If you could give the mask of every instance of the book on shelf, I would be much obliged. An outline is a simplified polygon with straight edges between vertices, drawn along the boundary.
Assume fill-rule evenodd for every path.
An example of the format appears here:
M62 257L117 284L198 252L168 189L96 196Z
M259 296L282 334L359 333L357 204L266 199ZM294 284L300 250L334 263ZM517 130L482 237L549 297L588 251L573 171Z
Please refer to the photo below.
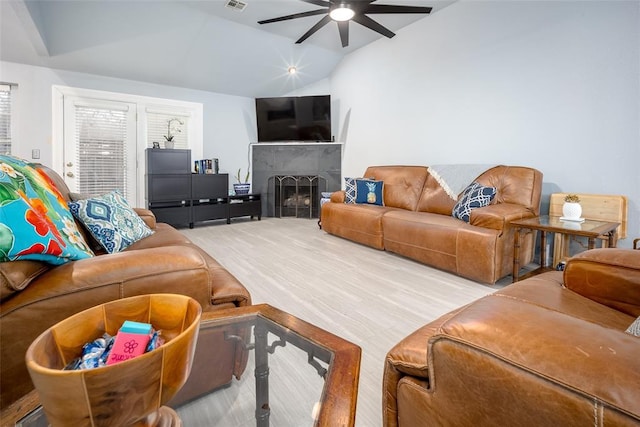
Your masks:
M200 160L194 160L194 167L195 173L200 174L218 174L218 159L202 159Z

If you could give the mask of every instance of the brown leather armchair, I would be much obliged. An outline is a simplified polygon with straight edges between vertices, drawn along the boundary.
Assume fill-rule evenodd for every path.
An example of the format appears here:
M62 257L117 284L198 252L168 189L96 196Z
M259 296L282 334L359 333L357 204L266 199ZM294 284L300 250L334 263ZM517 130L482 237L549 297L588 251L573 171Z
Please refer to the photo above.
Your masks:
M95 257L71 262L58 266L32 261L16 261L0 263L0 407L3 411L11 404L31 391L33 387L24 360L26 349L37 336L51 326L71 315L91 307L120 298L153 293L176 293L190 296L200 303L204 312L252 304L250 294L244 286L214 259L171 226L156 222L152 213L144 208L135 210L156 233L135 243L120 253L110 254L98 251ZM230 382L233 375L239 376L245 368L246 352L242 347L225 340L221 332L200 335L190 379L172 404L176 404ZM46 167L42 167L52 179L65 198L70 199L69 190L59 175ZM212 355L211 348L218 349Z
M621 426L640 425L640 338L624 332L640 314L640 252L628 249L594 249L575 256L568 261L564 272L551 272L522 281L443 316L414 332L390 350L386 358L383 387L383 418L385 426L563 426L574 425Z

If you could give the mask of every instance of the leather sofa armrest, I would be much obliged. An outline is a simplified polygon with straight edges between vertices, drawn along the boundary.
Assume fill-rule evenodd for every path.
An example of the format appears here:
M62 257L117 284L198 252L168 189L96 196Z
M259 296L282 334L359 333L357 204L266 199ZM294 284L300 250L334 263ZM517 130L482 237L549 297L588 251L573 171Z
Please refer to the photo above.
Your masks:
M625 332L587 321L561 312L500 295L481 298L441 327L440 333L429 341L428 361L432 378L429 386L436 408L450 412L448 419L458 419L461 425L473 425L473 418L485 413L492 403L508 401L519 402L509 417L515 420L534 409L540 417L536 424L546 425L541 414L563 408L562 402L571 401L577 396L588 401L585 405L587 412L591 401L598 401L608 408L619 408L622 412L635 413L640 399L640 360L637 356L637 338ZM459 406L445 404L452 399L469 403L464 412L468 419L458 415ZM602 381L603 371L613 376L610 381ZM504 420L500 421L496 418L495 425L505 425ZM569 419L577 414L568 409ZM585 418L593 420L593 415L585 414Z
M423 373L412 384L421 391L413 393L406 392L407 379L401 378L397 385L389 383L390 360L387 356L383 394L385 426L398 426L398 407L404 411L401 416L407 425L417 425L411 420L418 420L425 425L449 425L453 419L456 425L551 425L549 419L573 420L577 424L586 424L585 420L593 420L593 413L589 411L591 402L601 402L607 418L612 413L634 413L640 400L640 362L637 356L637 338L624 332L505 295L494 294L476 301L443 322L429 339L429 331L415 340L402 341L404 352L420 350L425 359L422 364L428 371L428 382L422 381ZM504 411L494 410L495 402L519 402ZM574 419L579 412L573 405L582 401L583 417L580 421ZM603 372L613 373L612 381L602 381ZM400 373L401 365L394 361L392 373Z
M206 262L201 253L193 248L182 246L166 246L141 250L126 251L70 262L53 268L34 279L21 291L2 303L0 311L0 346L2 401L10 402L14 399L27 393L33 388L24 361L24 354L31 342L41 333L54 324L76 313L91 307L118 299L139 295L157 293L175 293L190 296L199 302L205 311L212 310L211 293L211 275Z
M3 315L7 315L15 309L20 309L28 319L27 310L34 309L32 316L37 317L50 309L56 311L63 307L71 313L75 313L89 307L120 298L144 294L159 293L176 293L189 296L197 300L206 311L211 305L211 276L205 260L197 250L183 246L166 246L97 256L68 263L51 269L34 280L22 291L3 305ZM37 310L44 310L40 315Z
M428 382L429 375L427 342L440 328L443 324L465 307L461 308L446 314L415 331L393 347L386 356L383 380L383 418L388 426L396 425L397 413L397 389L399 381L406 376L422 379Z
M565 287L583 296L599 303L635 317L640 316L640 251L629 249L606 248L588 250L570 258L566 264L563 277Z
M146 223L149 228L154 229L156 228L156 218L152 211L149 210L144 208L134 208L134 210L141 218Z
M223 307L226 304L232 304L236 307L241 307L251 305L251 298L247 289L227 270L223 268L209 268L212 276L212 285L213 289L212 302L214 307L219 306Z
M345 199L345 191L343 190L338 190L340 191L336 191L331 194L330 201L334 203L344 203Z
M508 226L511 221L535 216L532 211L521 205L506 203L500 203L480 208L472 209L470 216L470 225L503 231Z

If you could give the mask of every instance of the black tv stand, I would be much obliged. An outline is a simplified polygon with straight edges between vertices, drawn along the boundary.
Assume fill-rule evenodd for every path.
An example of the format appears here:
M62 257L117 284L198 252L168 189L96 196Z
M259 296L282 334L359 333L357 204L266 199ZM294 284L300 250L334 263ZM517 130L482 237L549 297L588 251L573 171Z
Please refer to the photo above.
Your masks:
M147 149L146 154L147 167L146 184L146 194L147 208L153 212L158 222L165 222L175 226L187 225L192 229L195 223L223 219L230 223L231 218L246 216L261 218L261 201L260 194L237 195L229 195L229 185L228 174L195 174L191 172L190 150L156 149Z

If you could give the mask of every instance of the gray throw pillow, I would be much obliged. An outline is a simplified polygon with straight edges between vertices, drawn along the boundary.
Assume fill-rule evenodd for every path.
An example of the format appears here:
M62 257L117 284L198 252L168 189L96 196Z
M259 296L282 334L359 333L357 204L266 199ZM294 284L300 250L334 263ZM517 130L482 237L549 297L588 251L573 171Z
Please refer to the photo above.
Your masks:
M638 317L627 329L625 332L640 338L640 317Z

